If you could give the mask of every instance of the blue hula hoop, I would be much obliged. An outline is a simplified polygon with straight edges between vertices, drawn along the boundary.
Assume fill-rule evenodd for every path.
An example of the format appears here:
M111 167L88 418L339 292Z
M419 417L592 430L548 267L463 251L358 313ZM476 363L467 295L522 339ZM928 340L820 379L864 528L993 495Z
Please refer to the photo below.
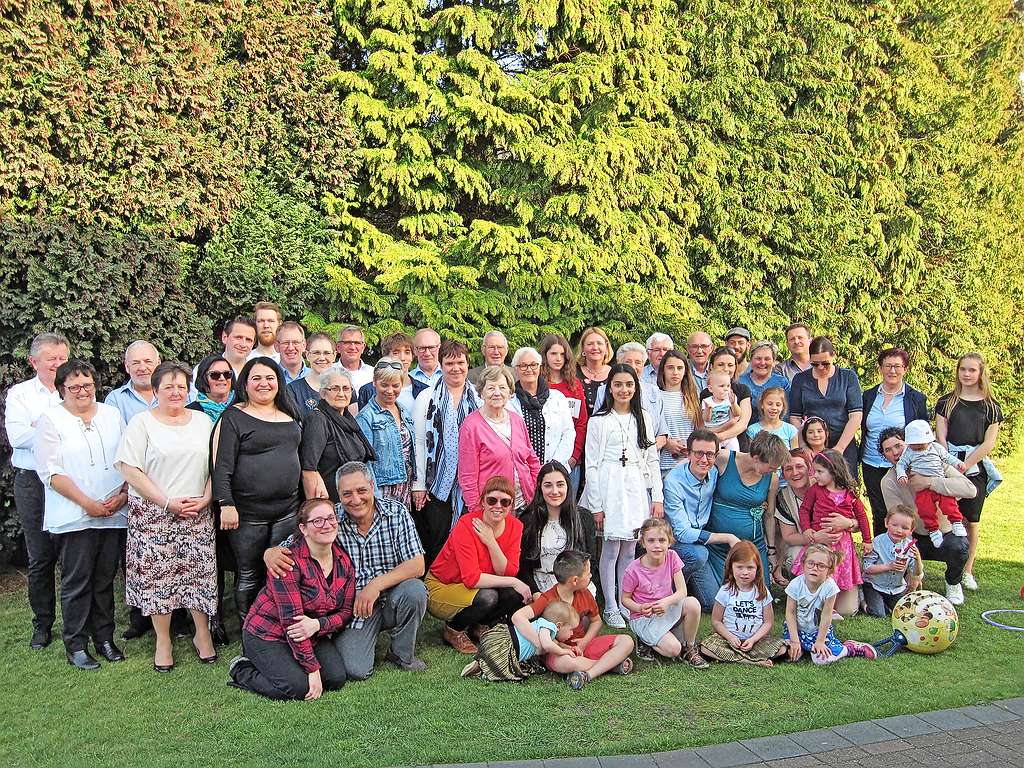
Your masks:
M995 609L986 611L981 614L981 618L990 625L1007 630L1020 632L1024 632L1024 627L1004 624L996 621L989 616L996 614L1010 613L1015 614L1024 614L1024 610L1018 609Z

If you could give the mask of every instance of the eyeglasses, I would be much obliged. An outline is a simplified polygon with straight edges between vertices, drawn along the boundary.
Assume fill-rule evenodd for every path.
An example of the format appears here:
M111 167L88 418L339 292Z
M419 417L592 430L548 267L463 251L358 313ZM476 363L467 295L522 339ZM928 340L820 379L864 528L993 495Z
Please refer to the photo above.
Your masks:
M365 342L361 340L345 340L337 342L341 345L346 346L365 346Z
M695 344L697 343L688 345L690 348L706 350L712 348L712 344Z
M536 362L532 362L530 363L521 363L516 366L517 369L527 371L538 371L540 367L540 364Z
M333 385L332 386L324 387L322 391L333 394L337 394L341 392L351 392L351 386Z
M508 347L504 345L486 345L484 348L485 351L494 352L501 351L507 353Z
M500 497L496 496L490 495L483 499L488 506L500 506L503 508L510 508L514 500L505 496Z
M827 368L831 367L833 365L832 361L810 361L810 364L812 367Z
M72 394L78 394L82 392L92 392L95 388L95 383L90 382L86 383L65 386L66 391Z
M717 457L718 451L690 451L688 455L693 458L697 459L712 460Z
M305 343L305 341L297 340L291 341L278 341L277 343L280 347L287 348L297 348L303 346Z
M230 380L233 374L229 371L208 371L207 377L212 380Z
M327 528L332 528L338 526L338 521L335 515L310 519L305 523L318 530L323 530Z
M380 370L393 369L401 372L403 369L402 363L398 361L379 361L374 365L374 370Z
M819 562L811 560L808 560L803 563L803 567L806 571L808 569L817 571L820 570L826 570L830 568L829 564Z
M437 344L438 345L423 345L415 347L415 351L418 352L437 351L441 345Z
M881 366L882 369L891 371L902 370L905 366L901 363L888 363Z

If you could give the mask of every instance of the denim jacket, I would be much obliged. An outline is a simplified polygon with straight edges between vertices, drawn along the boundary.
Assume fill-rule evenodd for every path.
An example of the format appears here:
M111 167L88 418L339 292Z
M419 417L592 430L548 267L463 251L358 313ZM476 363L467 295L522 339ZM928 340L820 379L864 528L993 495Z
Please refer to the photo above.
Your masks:
M357 422L376 453L377 458L372 467L378 486L398 484L413 480L407 472L402 449L400 433L390 412L383 410L374 397L361 409L356 417ZM415 436L412 415L396 403L404 426L411 438L410 457L413 466L415 466Z

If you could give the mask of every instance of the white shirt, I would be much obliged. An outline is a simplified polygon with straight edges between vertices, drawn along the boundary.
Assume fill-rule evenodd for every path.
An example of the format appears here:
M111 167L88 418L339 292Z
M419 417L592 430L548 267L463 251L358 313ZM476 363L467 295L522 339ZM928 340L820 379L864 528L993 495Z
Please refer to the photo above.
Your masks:
M332 369L343 371L349 375L352 383L353 397L358 393L359 389L365 385L372 382L373 379L374 367L362 361L358 370L351 370L345 367L339 361L332 366Z
M89 517L81 506L54 490L49 483L54 475L68 476L86 496L98 500L104 500L119 492L124 481L115 464L118 447L125 426L119 411L112 406L97 402L97 412L89 426L61 405L49 409L39 419L35 444L37 471L45 491L43 530L58 534L94 528L123 528L127 526L126 507L109 517Z
M203 495L209 475L210 436L214 425L203 412L185 411L192 416L188 424L170 425L160 422L150 410L134 417L125 430L116 457L117 461L139 469L169 498L194 497ZM130 493L137 498L142 497L135 488L130 486Z
M576 435L568 400L561 392L549 388L549 396L542 409L545 427L543 456L538 456L542 464L555 459L567 467L573 451ZM508 404L509 409L522 416L523 410L518 395L514 394Z
M258 345L249 354L246 359L246 362L257 357L265 356L270 358L280 365L280 354L276 350L269 353L260 352Z
M838 595L840 591L834 579L829 576L816 591L812 591L806 583L805 578L802 574L793 579L786 588L786 595L794 600L797 605L797 618L798 630L805 633L818 631L823 607L829 598Z
M759 630L764 622L764 610L771 610L773 601L769 592L764 599L758 598L756 587L746 592L740 591L734 592L732 588L727 585L722 585L715 597L715 601L724 607L723 623L728 631L741 640L748 639Z
M10 462L16 469L35 470L37 465L34 453L34 445L38 420L42 414L61 402L61 396L57 391L49 392L37 376L12 386L6 396L5 427L13 451Z

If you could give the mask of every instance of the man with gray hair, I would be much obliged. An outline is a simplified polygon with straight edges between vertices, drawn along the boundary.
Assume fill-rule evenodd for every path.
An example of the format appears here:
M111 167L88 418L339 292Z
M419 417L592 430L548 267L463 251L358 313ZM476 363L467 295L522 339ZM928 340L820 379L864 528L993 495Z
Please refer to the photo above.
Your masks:
M12 448L11 462L14 469L14 501L23 530L28 559L28 596L33 615L33 631L29 645L34 651L47 647L52 640L52 628L56 615L55 568L58 557L56 544L49 533L43 530L44 488L36 472L37 465L33 447L36 435L36 424L42 414L62 401L55 387L56 371L69 357L69 342L63 335L56 333L40 333L32 340L27 361L35 372L35 377L12 386L7 392L4 422L9 442Z
M639 378L642 384L657 387L657 378L658 368L662 359L667 351L674 349L674 342L669 335L661 332L655 332L649 336L646 342L646 351L649 362L644 368Z
M372 381L373 375L373 367L364 362L361 357L366 347L364 332L359 326L347 325L338 332L336 348L338 353L338 360L334 367L341 368L350 375L353 391L353 400L361 388Z
M144 340L135 340L129 344L124 353L124 368L129 377L128 381L108 394L104 402L118 409L126 424L137 414L150 409L157 403L151 382L152 373L161 362L159 353L153 344Z
M475 388L479 388L479 380L481 374L485 367L502 366L514 381L515 377L513 369L504 363L509 350L509 346L506 336L499 330L490 330L484 336L481 345L481 350L484 360L483 364L469 370L467 377Z
M376 640L381 631L388 631L392 640L385 659L406 671L424 671L427 665L415 655L416 636L426 610L427 592L421 577L425 574L424 551L412 519L404 505L393 499L374 497L374 485L368 466L360 462L347 462L338 469L337 483L340 502L336 507L339 520L337 541L351 559L356 576L356 592L352 622L333 639L350 679L363 680L373 673ZM294 564L290 556L290 538L282 546L268 549L264 556L269 576L276 578L291 570Z

